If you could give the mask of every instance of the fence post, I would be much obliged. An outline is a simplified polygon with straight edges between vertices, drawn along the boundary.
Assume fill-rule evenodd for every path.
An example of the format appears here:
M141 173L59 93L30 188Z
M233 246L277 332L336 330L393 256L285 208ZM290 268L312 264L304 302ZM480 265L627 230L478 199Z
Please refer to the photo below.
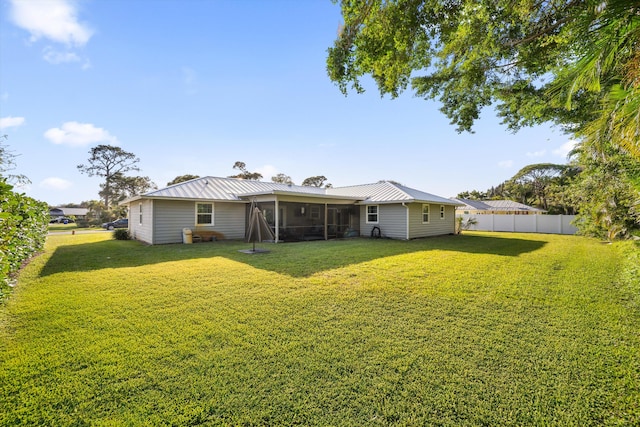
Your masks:
M560 233L561 235L564 234L563 225L563 216L561 213L559 216L558 214L559 222L560 220L559 227Z

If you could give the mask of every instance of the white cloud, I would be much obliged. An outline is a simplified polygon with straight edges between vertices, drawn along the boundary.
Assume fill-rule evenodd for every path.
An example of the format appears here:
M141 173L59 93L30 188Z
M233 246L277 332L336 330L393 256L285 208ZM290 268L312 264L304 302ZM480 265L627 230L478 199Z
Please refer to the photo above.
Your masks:
M48 62L54 64L66 63L73 62L80 62L81 58L75 52L69 51L58 51L48 45L43 51L43 58Z
M70 0L50 0L44 1L22 0L11 0L12 6L11 17L14 24L28 31L31 35L31 41L36 41L42 38L72 46L80 47L85 45L93 35L92 29L86 24L79 21L77 15L76 1Z
M502 161L498 162L498 166L501 168L503 168L507 169L512 167L513 165L513 160L504 160L506 161Z
M16 117L8 116L10 117L6 117L0 118L0 129L3 129L13 127L18 127L24 124L26 118L22 117Z
M269 165L265 165L256 169L256 173L257 172L263 175L263 180L267 181L271 181L271 177L276 176L279 172L279 171L275 166Z
M82 69L85 70L91 68L91 63L87 58L83 58L76 53L70 50L57 50L50 46L48 46L43 49L43 59L48 62L55 65L65 63L82 62Z
M543 149L543 150L532 152L527 152L526 155L528 157L541 157L545 155L546 154L546 150Z
M49 177L40 182L39 187L50 190L65 190L69 188L73 185L70 181L61 178L53 177Z
M106 143L114 145L119 143L116 137L112 135L107 131L101 128L96 127L92 124L88 123L80 123L73 121L64 123L61 128L51 128L44 133L45 137L55 144L62 144L72 146L84 146L96 143Z
M561 146L555 150L553 150L553 154L566 159L570 151L573 150L578 143L579 142L574 140L570 140L566 142Z

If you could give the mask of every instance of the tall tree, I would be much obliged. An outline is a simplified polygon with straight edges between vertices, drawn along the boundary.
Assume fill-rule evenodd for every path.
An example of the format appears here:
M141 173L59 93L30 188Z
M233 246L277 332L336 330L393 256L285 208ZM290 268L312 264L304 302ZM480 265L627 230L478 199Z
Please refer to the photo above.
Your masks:
M101 193L106 207L109 208L111 204L110 196L112 195L111 187L114 176L123 174L130 171L139 171L137 165L140 160L132 153L124 151L119 147L107 145L98 145L89 151L90 156L87 165L81 164L76 167L81 173L85 173L89 176L97 176L105 178Z
M306 178L302 183L302 186L322 187L327 180L328 179L324 176L314 176ZM327 184L328 187L331 184Z
M576 223L582 234L598 236L612 240L618 237L629 237L640 228L640 162L622 153L619 148L610 145L607 149L600 148L595 152L582 148L575 152L576 161L582 166L583 170L571 183L569 196L580 206Z
M554 178L560 175L566 169L566 165L560 165L547 163L541 164L533 164L524 167L511 178L511 181L526 186L530 186L531 190L537 199L538 205L547 211L549 207L547 197L548 193L547 189L552 183Z
M275 176L271 177L272 182L278 183L289 184L293 184L292 178L284 173L280 173Z
M114 203L119 202L127 198L142 194L152 190L157 189L157 185L151 181L150 177L134 176L126 176L121 173L117 173L111 177L108 189L105 184L100 185L102 189L100 194L103 198L106 196ZM110 195L105 193L110 190Z
M345 94L350 86L359 92L364 90L360 82L361 76L372 75L381 93L397 96L410 85L418 96L442 101L441 110L460 131L470 131L482 108L496 102L499 114L511 129L551 120L597 145L599 140L606 139L640 159L640 121L636 118L640 105L640 0L549 0L537 2L530 0L340 0L344 23L327 59L327 72Z
M417 96L441 101L442 111L460 131L470 131L483 108L495 102L498 114L511 130L549 121L559 126L580 142L580 148L594 153L599 162L580 162L583 177L596 176L610 180L611 187L628 188L629 180L625 177L603 172L613 167L608 151L617 150L617 156L640 160L640 14L640 0L340 0L344 24L327 58L327 72L345 94L352 88L359 92L364 91L359 79L366 75L373 77L381 94L395 97L410 86ZM593 205L597 201L585 194L577 202ZM625 221L634 222L633 211L627 210ZM594 188L591 196L608 197ZM521 185L511 190L527 190Z
M7 134L0 136L0 177L5 178L7 182L13 183L18 185L25 184L29 184L30 180L24 175L15 175L7 172L15 169L16 165L15 159L17 158L17 155L13 153L5 143L8 138Z
M229 178L235 178L249 180L259 180L263 178L262 174L255 172L250 172L248 171L245 163L240 161L236 161L232 169L236 169L240 171L240 173L236 175L229 176Z
M167 183L167 186L169 186L184 182L195 179L201 177L197 175L193 175L187 174L185 175L178 176L171 181Z

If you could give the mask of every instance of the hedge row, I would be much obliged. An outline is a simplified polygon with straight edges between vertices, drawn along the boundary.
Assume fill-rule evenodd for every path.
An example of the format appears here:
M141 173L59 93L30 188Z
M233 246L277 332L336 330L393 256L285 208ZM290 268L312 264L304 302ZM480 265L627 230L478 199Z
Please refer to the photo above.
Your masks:
M6 290L10 278L21 266L24 261L43 248L47 232L47 225L49 217L47 204L13 191L13 187L0 177L0 302Z

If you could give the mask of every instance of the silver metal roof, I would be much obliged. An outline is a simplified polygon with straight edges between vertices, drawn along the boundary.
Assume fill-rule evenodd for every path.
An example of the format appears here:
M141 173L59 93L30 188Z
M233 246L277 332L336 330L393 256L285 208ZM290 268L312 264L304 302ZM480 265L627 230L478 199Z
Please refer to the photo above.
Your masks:
M290 186L286 184L229 178L212 177L208 176L180 183L164 188L146 193L142 197L149 198L164 198L199 199L229 201L241 201L243 197L246 197L250 195L271 194L277 191L296 193L301 193L305 195L324 194L324 189L314 187Z
M73 208L61 207L58 207L50 209L50 213L54 211L59 212L64 215L83 216L87 215L89 209L85 208Z
M408 202L426 202L450 205L459 205L457 201L445 198L411 188L387 181L378 183L326 189L329 194L351 196L359 200L363 204L389 203Z
M246 201L248 197L269 194L281 194L317 197L325 198L330 197L348 199L365 204L405 202L428 202L452 205L458 205L458 201L444 198L389 182L334 188L324 188L283 184L279 183L215 177L209 176L195 179L150 192L122 202L123 204L142 198L159 198L197 200Z

